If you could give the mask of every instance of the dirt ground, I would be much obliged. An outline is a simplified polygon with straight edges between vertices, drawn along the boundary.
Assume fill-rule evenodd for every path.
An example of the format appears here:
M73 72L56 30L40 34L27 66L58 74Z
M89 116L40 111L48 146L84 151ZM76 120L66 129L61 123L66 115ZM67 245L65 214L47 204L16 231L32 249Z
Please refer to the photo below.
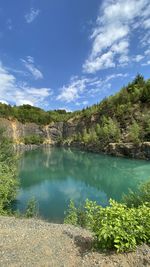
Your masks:
M0 217L0 267L10 266L13 267L23 267L25 266L30 267L34 266L39 267L81 267L93 267L97 266L104 267L150 267L150 247L146 245L143 245L137 248L136 252L119 254L113 253L105 253L92 251L92 234L89 232L81 228L77 228L69 225L53 224L41 220L31 219L19 219L11 217Z

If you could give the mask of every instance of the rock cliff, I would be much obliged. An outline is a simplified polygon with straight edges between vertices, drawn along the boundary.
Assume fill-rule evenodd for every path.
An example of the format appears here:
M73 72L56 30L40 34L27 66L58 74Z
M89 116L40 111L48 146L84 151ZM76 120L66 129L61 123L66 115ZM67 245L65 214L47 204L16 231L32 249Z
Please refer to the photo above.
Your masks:
M57 144L59 140L71 138L75 134L80 132L85 126L85 125L89 125L95 123L95 118L91 118L91 120L87 122L85 120L71 119L66 122L55 122L49 124L45 126L32 123L26 123L24 124L15 120L11 120L0 118L0 128L4 128L6 131L6 136L11 139L12 139L15 144L23 144L23 139L26 137L36 135L42 137L44 141L44 144ZM145 142L141 144L125 143L126 142L116 143L110 143L105 147L102 148L99 144L90 144L86 145L82 143L76 142L73 141L66 145L77 147L88 151L95 152L101 152L115 156L123 156L133 158L146 159L150 159L150 142Z
M63 124L62 122L54 123L48 124L50 125L43 126L33 123L26 123L24 124L16 120L9 120L4 118L0 118L0 128L3 128L7 137L13 140L14 143L18 144L23 143L24 136L25 137L31 136L35 135L40 136L44 138L44 143L48 144L52 144L56 142L58 139L62 137L63 131Z

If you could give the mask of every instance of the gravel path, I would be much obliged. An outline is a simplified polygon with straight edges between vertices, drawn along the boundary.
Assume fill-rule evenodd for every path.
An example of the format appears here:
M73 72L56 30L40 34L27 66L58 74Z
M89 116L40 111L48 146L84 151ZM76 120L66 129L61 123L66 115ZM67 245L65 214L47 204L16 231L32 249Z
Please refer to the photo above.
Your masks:
M98 266L103 267L141 267L143 266L150 267L150 249L148 246L144 245L138 248L136 252L123 254L111 254L107 255L104 253L92 252L91 248L92 240L92 235L88 231L68 225L54 224L39 220L31 219L18 219L11 217L0 217L0 267L10 266L11 267L30 267L34 266L39 267L83 267L94 267Z

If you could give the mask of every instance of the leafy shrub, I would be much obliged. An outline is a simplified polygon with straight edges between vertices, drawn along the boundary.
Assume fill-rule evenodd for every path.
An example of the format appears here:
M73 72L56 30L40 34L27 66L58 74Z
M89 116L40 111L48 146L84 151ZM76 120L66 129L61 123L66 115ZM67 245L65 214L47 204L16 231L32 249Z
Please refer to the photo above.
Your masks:
M35 199L36 198L33 198L29 200L27 204L27 207L25 213L25 217L29 218L36 217L38 214L38 210L37 203Z
M123 202L129 207L133 207L131 206L137 207L141 205L146 202L148 206L149 205L150 207L150 181L147 182L139 186L138 190L135 192L134 192L130 189L128 194L123 196Z
M117 122L109 117L110 118L106 118L105 116L103 116L101 124L99 128L97 127L99 126L96 127L98 135L100 142L105 143L114 142L118 142L120 138L120 130L118 125Z
M102 249L115 249L119 252L128 251L135 249L137 244L141 244L144 242L150 243L150 208L145 203L137 208L129 208L124 204L117 203L116 201L110 200L110 206L104 208L101 206L97 205L97 203L92 201L86 200L84 207L84 223L85 227L89 229L93 232L95 236L96 246ZM65 221L77 225L79 213L77 212L77 208L71 203L68 216ZM72 205L73 207L73 217L72 214Z
M4 134L2 130L0 130L0 214L5 214L9 212L11 207L11 202L15 199L18 186L18 180L16 164L17 164L17 159L14 153L14 151L12 145L4 136Z
M73 201L71 199L69 206L68 211L67 209L66 217L64 221L64 223L69 224L78 225L78 222L77 209L75 206Z

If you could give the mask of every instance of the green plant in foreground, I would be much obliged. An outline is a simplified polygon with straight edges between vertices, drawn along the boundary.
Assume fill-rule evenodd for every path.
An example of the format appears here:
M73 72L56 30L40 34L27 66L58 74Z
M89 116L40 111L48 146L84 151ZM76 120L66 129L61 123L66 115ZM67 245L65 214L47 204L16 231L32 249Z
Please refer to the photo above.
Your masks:
M137 207L141 205L146 202L147 202L147 206L148 204L150 208L150 179L149 181L143 184L141 184L136 192L134 192L131 190L128 191L130 192L126 195L123 195L122 201L129 207L133 207L131 206Z
M17 159L12 146L11 142L4 137L4 131L0 129L0 215L7 214L11 214L11 204L14 199L15 199L17 191L18 186L17 167Z
M25 217L28 218L37 217L38 213L37 200L36 202L35 198L33 198L28 201L25 213Z
M128 251L135 249L138 244L146 243L150 243L150 207L148 207L146 203L142 205L137 208L131 207L133 208L129 208L124 204L120 204L113 200L110 200L110 206L104 208L96 203L92 201L86 200L84 207L84 214L85 212L84 223L85 227L91 230L94 234L97 247L103 249L115 249L119 252ZM72 202L71 204L68 216L65 221L76 225L79 220L78 217L77 207L76 209ZM73 207L73 217L72 212L71 207Z
M78 222L77 209L75 206L73 201L71 199L70 202L69 207L68 209L65 220L64 219L64 223L69 224L78 225Z

